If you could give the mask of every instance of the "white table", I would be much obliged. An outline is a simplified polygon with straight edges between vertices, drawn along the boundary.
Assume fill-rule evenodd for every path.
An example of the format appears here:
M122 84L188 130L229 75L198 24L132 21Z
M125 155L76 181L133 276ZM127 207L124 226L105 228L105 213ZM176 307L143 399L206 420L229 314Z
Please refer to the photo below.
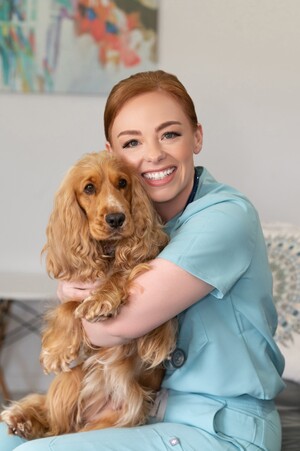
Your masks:
M56 293L57 281L54 281L45 274L41 273L17 273L12 272L8 273L4 273L0 272L0 299L9 299L25 301L32 300L49 300L56 299Z
M19 273L15 272L5 273L0 272L0 310L1 314L0 323L0 353L2 346L9 345L22 338L29 333L35 333L39 334L42 314L36 309L25 302L28 301L54 301L57 299L56 294L57 282L50 279L46 274L40 273ZM9 392L6 385L2 368L0 367L0 390L5 398L9 399ZM9 318L13 319L19 324L14 329L6 333L6 323ZM23 319L22 314L24 311L31 316L30 321ZM21 311L21 316L11 309L12 303L16 304L16 310Z

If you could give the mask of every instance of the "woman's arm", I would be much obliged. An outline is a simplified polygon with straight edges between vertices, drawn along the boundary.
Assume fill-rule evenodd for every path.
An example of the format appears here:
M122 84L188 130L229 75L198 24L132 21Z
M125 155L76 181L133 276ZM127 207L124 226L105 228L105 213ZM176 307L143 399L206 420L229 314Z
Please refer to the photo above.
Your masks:
M125 343L135 338L142 336L178 314L193 304L207 295L213 288L212 286L195 277L173 263L163 259L157 258L151 262L151 269L137 277L128 303L122 307L117 317L100 322L93 323L83 320L83 324L88 338L92 344L96 346L109 347ZM77 292L79 301L81 297Z

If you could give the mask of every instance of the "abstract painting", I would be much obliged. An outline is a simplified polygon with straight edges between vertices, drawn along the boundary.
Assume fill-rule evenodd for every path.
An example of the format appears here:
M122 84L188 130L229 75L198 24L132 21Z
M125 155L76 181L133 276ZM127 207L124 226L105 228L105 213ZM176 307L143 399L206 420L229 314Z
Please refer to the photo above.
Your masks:
M158 13L158 0L0 0L0 92L47 93L107 94L115 83L133 73L145 70L157 69Z

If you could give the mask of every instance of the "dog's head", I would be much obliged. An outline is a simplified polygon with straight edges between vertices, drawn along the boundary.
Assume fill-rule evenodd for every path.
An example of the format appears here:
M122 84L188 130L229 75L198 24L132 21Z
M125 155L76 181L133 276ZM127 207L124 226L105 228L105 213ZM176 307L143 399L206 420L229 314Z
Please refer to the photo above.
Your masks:
M72 167L63 181L57 193L53 211L50 218L47 230L47 242L43 250L47 253L47 271L56 278L67 279L77 278L79 280L94 279L101 276L106 271L109 264L109 257L114 253L114 263L122 263L130 266L154 257L167 242L167 238L163 231L158 217L147 194L133 169L121 160L105 152L87 154Z
M88 222L89 230L92 238L98 241L113 241L128 237L132 235L137 225L133 215L132 204L135 200L135 177L129 167L112 156L105 154L91 154L82 159L73 169L69 182L73 187L75 196L79 205L84 213Z

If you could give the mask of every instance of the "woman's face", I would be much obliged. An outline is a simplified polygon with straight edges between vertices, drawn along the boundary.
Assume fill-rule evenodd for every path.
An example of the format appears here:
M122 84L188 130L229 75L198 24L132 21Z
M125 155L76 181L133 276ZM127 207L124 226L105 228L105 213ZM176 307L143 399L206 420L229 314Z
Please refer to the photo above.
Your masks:
M139 95L126 102L113 122L111 130L111 139L107 146L108 150L112 151L135 167L158 212L166 222L183 209L193 186L194 164L192 155L200 152L202 145L202 130L200 124L194 131L187 116L178 101L168 94L162 91L156 91Z

